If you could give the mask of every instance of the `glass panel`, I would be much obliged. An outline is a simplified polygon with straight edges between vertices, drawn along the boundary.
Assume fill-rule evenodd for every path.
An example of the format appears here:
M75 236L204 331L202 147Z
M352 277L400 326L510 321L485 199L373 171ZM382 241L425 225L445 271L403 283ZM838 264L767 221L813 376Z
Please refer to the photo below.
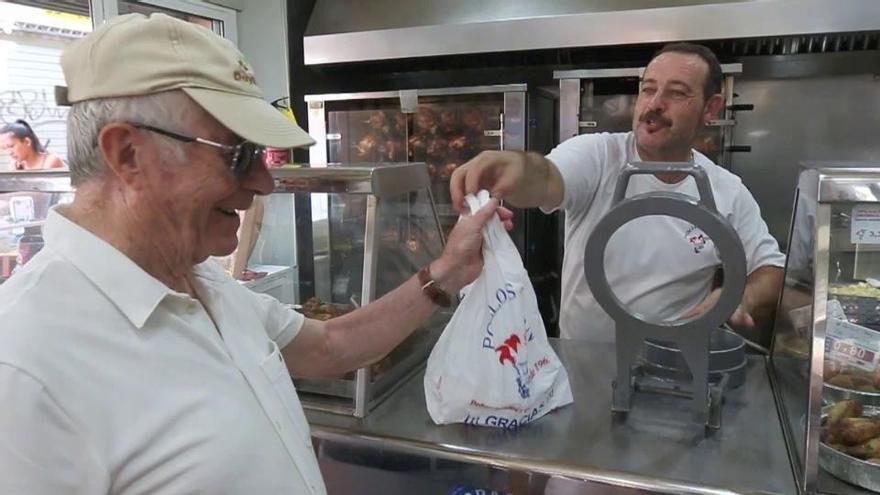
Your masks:
M638 91L638 78L622 78L620 79L606 79L586 80L582 81L583 88L579 121L585 123L578 130L579 134L606 132L627 132L632 130L632 119Z
M326 320L342 315L360 305L364 288L364 261L373 256L375 260L375 300L398 287L441 253L443 246L428 187L397 196L376 198L374 226L367 223L371 195L311 193L312 205L322 205L326 215L319 215L323 219L313 219L316 241L327 246L326 252L315 251L316 297L303 301L301 311L308 317ZM423 363L451 315L451 310L437 312L424 324L382 359L370 366L370 381L367 393L367 401L379 400ZM342 404L354 398L355 372L329 380L296 379L298 391L310 393L311 404ZM367 228L375 229L374 245L366 246Z
M865 416L872 417L877 413L869 406L878 404L880 386L880 299L880 204L830 204L830 247L828 273L828 296L823 378L823 398L826 404L837 403L845 399L854 399L866 406L858 410L842 405L833 409L845 417ZM832 448L845 452L852 456L866 460L880 457L880 449L874 448L880 435L872 431L863 432L855 439L846 437L853 431L841 422L838 430L824 426L822 440ZM833 493L840 493L839 489L829 491ZM877 482L871 480L867 487Z
M880 206L863 204L841 204L831 206L831 248L828 278L829 286L828 326L826 331L825 378L826 385L845 390L873 393L880 393L880 371L877 366L880 353L880 305L880 239L861 234L860 225L864 224L864 218L880 214Z
M698 227L686 220L666 215L647 215L629 221L620 226L610 237L606 245L604 260L610 289L623 304L629 313L636 314L650 322L671 322L681 319L681 315L689 311L715 287L720 286L720 256L712 240ZM664 238L656 256L635 259L629 255L628 244L639 237L644 242ZM699 280L685 288L672 284L682 275L673 267L699 263L699 274L690 280ZM657 263L656 259L663 259L666 263ZM626 266L625 270L610 268ZM657 303L666 300L666 305ZM632 296L635 291L640 297Z
M0 1L3 25L0 29L0 129L10 130L0 135L0 171L25 170L63 167L67 158L66 135L66 119L68 108L55 105L54 86L64 84L63 72L58 61L64 47L92 31L87 2L72 2L64 12ZM30 130L23 124L19 120L24 121Z
M442 249L439 230L433 215L427 189L392 198L382 198L378 205L378 246L376 288L377 298L395 289L426 265L439 256ZM411 335L382 360L371 366L373 382L382 382L382 374L396 368L403 362L423 359L439 336L450 315L438 311L432 319Z
M328 302L345 305L360 305L363 283L364 247L368 195L329 194L329 242L330 294Z
M64 84L63 72L58 61L64 47L92 31L88 1L53 2L65 11L44 9L13 2L0 2L2 25L0 29L0 132L0 167L0 171L33 170L64 167L67 159L66 134L66 119L68 108L55 105L54 86ZM72 193L12 192L0 195L0 284L7 279L29 261L43 246L42 228L50 206L72 201Z
M49 208L55 204L68 203L74 198L72 193L17 192L13 193L0 194L0 284L5 281L23 266L43 247L44 241L42 234L42 227L45 221Z
M328 113L328 162L333 163L369 163L402 162L406 161L407 122L404 114L400 112L399 108L379 108L367 110L337 111Z
M458 215L450 203L449 181L455 169L484 150L499 150L502 146L501 130L502 126L501 120L504 110L503 93L484 95L464 95L424 98L420 98L420 104L413 118L413 131L408 143L409 161L426 162L432 181L432 191L438 210L443 231L448 234L457 221Z
M164 13L170 16L203 26L222 35L222 26L215 30L215 22L220 22L213 19L184 12L177 10L157 6L136 1L124 0L118 0L118 14L123 15L133 13L140 13L146 15L156 12Z
M497 150L502 148L501 119L504 109L504 93L451 95L430 97L420 96L417 111L411 114L402 113L398 99L355 100L326 102L328 159L329 163L347 163L426 162L432 181L432 193L437 206L444 232L448 234L459 216L450 205L449 180L454 169L485 150Z
M807 421L812 329L813 319L814 261L813 257L817 207L816 201L799 191L796 196L795 208L790 235L784 285L775 322L772 362L778 387L782 399L781 406L792 438L796 465L802 476L804 469L803 462L806 457L805 440Z

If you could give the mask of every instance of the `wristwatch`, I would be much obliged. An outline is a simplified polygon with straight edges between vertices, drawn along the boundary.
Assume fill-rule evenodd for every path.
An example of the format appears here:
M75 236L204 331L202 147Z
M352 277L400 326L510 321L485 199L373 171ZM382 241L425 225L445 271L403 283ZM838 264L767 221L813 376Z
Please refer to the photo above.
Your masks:
M435 304L440 307L447 308L451 306L451 298L447 293L438 287L430 272L430 265L426 265L419 271L418 276L419 283L421 284L421 291Z

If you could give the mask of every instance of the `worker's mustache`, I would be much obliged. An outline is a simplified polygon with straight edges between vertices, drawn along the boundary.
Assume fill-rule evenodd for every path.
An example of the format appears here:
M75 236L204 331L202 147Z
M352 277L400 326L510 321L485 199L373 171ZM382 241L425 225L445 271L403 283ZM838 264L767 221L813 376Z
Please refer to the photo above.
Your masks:
M671 120L665 117L658 112L653 110L651 110L644 113L639 119L640 122L645 122L649 120L653 121L657 124L665 126L671 126L672 124Z

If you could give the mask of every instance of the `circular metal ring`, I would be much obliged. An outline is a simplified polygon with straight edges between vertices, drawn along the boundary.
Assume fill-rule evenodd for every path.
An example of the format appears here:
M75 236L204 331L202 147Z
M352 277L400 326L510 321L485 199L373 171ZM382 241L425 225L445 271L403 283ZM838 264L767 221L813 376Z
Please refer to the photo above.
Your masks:
M715 210L707 207L693 198L678 193L652 192L627 199L615 205L599 222L587 242L584 254L584 271L589 286L598 303L618 325L622 324L662 332L671 330L682 332L693 330L704 332L725 322L740 303L745 286L746 264L744 249L737 233L727 220ZM702 314L692 318L676 321L655 321L637 313L631 312L617 297L609 286L606 275L604 257L607 244L611 237L622 225L638 217L664 215L688 221L700 229L711 239L718 250L724 272L720 296L714 305Z

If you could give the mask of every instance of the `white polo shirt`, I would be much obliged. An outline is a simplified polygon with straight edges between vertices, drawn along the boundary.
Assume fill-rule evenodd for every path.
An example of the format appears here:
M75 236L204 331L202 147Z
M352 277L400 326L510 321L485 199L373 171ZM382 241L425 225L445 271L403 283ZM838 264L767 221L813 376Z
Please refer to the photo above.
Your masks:
M560 331L562 337L608 343L615 342L615 323L594 298L584 275L584 255L587 241L597 225L613 206L614 191L621 171L628 162L640 161L632 132L587 134L568 139L552 150L546 157L558 167L564 183L563 201L560 206L565 212L565 252L562 269ZM721 260L712 240L693 224L677 218L653 215L635 219L620 227L608 241L604 260L608 282L615 294L631 311L663 320L675 320L701 302L710 292L715 271ZM716 165L703 155L693 150L694 162L701 166L709 178L718 212L729 220L744 245L748 274L764 266L784 267L785 259L762 219L758 205L739 177ZM699 199L695 181L691 176L676 184L666 184L653 175L635 175L629 180L626 198L649 192L673 192Z
M242 287L214 264L204 263L194 267L196 286L207 307L185 294L172 291L111 246L52 209L43 230L47 246L0 289L0 493L7 494L324 494L325 490L310 439L309 428L279 350L295 337L305 319L270 297L253 293Z

